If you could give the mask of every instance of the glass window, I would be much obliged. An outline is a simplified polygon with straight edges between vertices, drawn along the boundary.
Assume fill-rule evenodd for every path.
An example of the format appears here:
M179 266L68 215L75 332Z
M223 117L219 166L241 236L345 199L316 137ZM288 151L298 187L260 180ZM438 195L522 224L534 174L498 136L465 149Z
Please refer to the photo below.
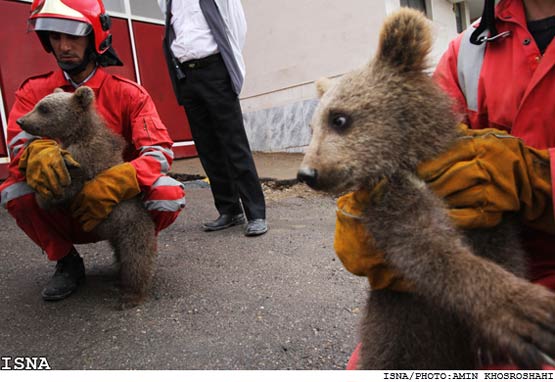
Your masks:
M159 7L157 0L143 0L141 1L130 1L132 15L139 16L161 20L164 20L163 16Z
M124 0L104 0L103 2L108 13L111 11L114 12L125 13Z
M455 14L456 18L456 22L457 32L460 33L466 28L464 4L460 3L455 3L453 7L454 7Z
M424 0L401 0L400 3L401 6L414 8L419 10L423 12L425 14L427 14L426 5L426 1Z

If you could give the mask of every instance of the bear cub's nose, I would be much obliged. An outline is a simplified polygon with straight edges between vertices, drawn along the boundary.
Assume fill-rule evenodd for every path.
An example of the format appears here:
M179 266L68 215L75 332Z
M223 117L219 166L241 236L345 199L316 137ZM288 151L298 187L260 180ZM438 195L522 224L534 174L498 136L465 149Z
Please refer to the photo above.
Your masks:
M16 120L16 122L19 126L23 126L24 125L24 121L23 118L20 118Z
M307 167L302 167L298 170L297 179L300 181L306 183L309 187L314 188L316 187L317 183L317 178L318 174L316 169Z

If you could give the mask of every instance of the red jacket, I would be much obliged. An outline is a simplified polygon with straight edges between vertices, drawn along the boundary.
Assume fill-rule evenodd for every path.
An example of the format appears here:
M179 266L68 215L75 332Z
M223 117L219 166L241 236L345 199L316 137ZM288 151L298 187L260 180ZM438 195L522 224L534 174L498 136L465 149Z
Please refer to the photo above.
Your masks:
M542 56L532 36L527 29L524 8L521 0L501 0L496 9L496 26L499 33L509 31L509 36L487 43L481 68L478 72L475 105L471 105L467 88L461 82L460 72L464 64L460 61L459 52L465 34L461 34L452 42L437 66L434 76L437 81L457 102L471 127L477 129L492 127L510 132L514 136L521 138L527 145L540 149L550 149L552 178L555 179L555 45L552 41ZM537 232L524 231L525 244L531 257L531 276L533 280L540 281L546 277L552 280L544 282L555 289L555 237Z
M151 98L144 88L130 80L114 75L109 74L101 68L97 68L96 73L85 83L95 91L97 110L104 118L109 128L123 136L128 144L124 153L124 159L132 164L136 169L138 181L143 189L147 189L162 175L170 169L173 159L173 153L171 149L173 142L159 116ZM20 172L18 168L19 159L28 138L16 123L17 119L31 110L38 101L58 87L70 92L75 90L73 86L68 83L61 70L27 79L16 92L15 102L9 115L7 136L11 159L8 178L0 187L0 191L15 183L24 181L24 177Z

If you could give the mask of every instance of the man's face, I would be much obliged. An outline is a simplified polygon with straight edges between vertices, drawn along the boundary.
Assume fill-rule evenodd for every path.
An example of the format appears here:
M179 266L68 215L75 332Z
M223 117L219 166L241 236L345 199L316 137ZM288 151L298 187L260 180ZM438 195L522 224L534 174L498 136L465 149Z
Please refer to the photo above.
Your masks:
M54 54L59 62L70 64L78 64L84 60L89 40L89 36L77 36L56 32L49 32L49 40Z

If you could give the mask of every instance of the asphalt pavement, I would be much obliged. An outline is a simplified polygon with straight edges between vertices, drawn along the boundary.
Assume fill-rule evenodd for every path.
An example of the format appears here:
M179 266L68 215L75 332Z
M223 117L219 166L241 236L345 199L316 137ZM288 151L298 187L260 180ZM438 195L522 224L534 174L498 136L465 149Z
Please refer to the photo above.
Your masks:
M124 311L117 310L118 292L111 250L106 243L76 246L86 262L87 280L71 297L59 302L43 302L40 291L53 272L54 266L34 243L22 233L4 209L0 210L0 255L3 265L0 275L0 357L46 357L51 369L170 370L320 370L343 369L357 341L359 322L363 313L367 290L367 281L348 273L334 255L333 242L335 203L333 198L313 193L301 185L279 190L265 187L270 232L260 237L244 237L242 227L207 233L202 231L200 222L217 217L209 188L198 188L192 183L187 186L187 207L174 224L160 234L157 267L148 299L142 306Z

